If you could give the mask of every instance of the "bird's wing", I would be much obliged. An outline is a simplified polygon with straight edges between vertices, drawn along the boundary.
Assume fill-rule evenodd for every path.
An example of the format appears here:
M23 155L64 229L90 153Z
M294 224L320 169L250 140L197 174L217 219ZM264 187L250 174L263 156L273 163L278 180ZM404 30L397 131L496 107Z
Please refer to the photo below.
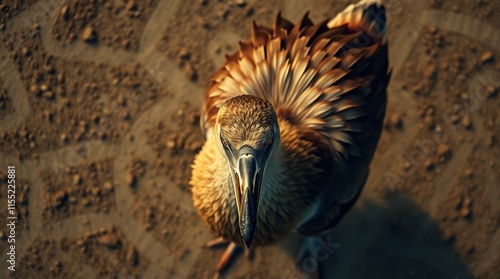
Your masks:
M389 79L386 37L386 24L385 9L379 0L365 0L349 7L334 18L314 25L307 14L295 25L278 15L273 29L253 24L251 40L241 43L238 52L228 57L225 66L214 75L205 96L204 108L201 119L201 127L207 137L211 135L219 108L227 99L243 94L255 95L270 101L277 113L278 117L318 135L313 137L318 146L323 146L321 152L331 155L331 161L321 159L322 168L329 173L330 181L325 181L325 189L314 210L301 224L299 231L305 234L313 234L329 228L332 222L342 214L342 210L359 195L368 173L368 168L379 138L386 105L386 89Z
M325 189L309 212L299 224L297 230L301 233L307 235L315 235L327 231L335 226L351 208L357 200L368 177L370 163L381 134L387 99L386 89L390 78L386 39L386 21L384 7L377 1L360 1L350 6L327 24L330 28L334 29L338 26L347 26L349 30L345 36L339 40L349 49L337 53L336 57L340 59L339 66L333 68L338 72L335 77L336 82L325 91L330 93L328 98L330 109L325 117L319 117L327 123L326 127L321 124L315 127L323 134L333 149L331 162L333 166L319 166L326 171L330 171L330 181L325 181Z

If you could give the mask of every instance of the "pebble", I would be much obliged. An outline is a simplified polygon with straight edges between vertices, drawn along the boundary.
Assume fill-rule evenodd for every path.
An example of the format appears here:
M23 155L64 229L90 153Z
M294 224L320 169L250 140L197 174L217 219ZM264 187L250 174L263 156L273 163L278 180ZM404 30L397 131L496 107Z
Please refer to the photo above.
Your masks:
M137 252L134 247L129 247L129 249L127 251L126 257L126 261L127 261L129 265L133 266L137 265L138 261L138 256Z
M129 187L133 187L136 181L136 179L135 175L130 172L127 172L125 176L125 181Z
M461 208L460 213L461 217L464 218L468 218L470 217L472 212L471 212L470 208L464 206L464 207Z
M61 142L65 142L69 139L68 138L67 134L63 133L64 134L61 134L60 138Z
M136 1L134 0L129 0L126 5L126 9L129 11L137 11L138 7Z
M492 85L487 85L489 86L486 86L485 90L487 94L487 98L491 99L496 97L498 93L499 90Z
M466 129L470 129L472 128L472 124L471 120L469 116L464 116L461 121L462 126Z
M188 48L181 48L178 54L178 58L184 60L189 60L191 56L190 52L186 49Z
M174 149L176 145L174 140L167 140L166 145L169 149Z
M389 121L391 126L396 128L401 129L403 125L402 119L400 114L398 113L394 113L390 116L390 120Z
M104 245L112 249L115 249L119 247L120 241L116 235L111 233L112 234L107 234L101 235L98 239L99 242Z
M433 130L435 128L435 124L434 119L430 116L426 116L423 121L425 125L428 129Z
M495 59L494 58L493 52L489 51L488 51L484 53L483 53L480 58L481 63L486 63L491 62Z
M91 42L95 40L96 40L96 33L92 26L87 26L83 32L81 37L84 42Z
M25 55L26 57L30 55L30 52L28 48L27 47L23 47L21 51L24 57Z
M182 69L183 73L191 80L195 81L197 77L197 73L193 66L190 64L185 64L183 68Z
M242 7L246 5L247 4L245 0L235 0L234 3L238 6Z
M59 208L63 206L67 198L68 197L66 192L62 191L59 191L55 193L54 198L55 203L54 204L54 208L58 209Z
M73 184L76 185L77 185L81 184L82 180L81 176L78 174L77 174L73 176Z
M38 94L40 91L40 89L37 85L33 84L35 85L31 85L30 90L30 92L34 94Z
M457 115L452 115L452 117L451 115L449 119L450 121L450 122L456 125L460 122L460 117Z
M432 158L427 158L424 162L424 167L426 171L431 171L433 170L435 166L434 162Z
M106 181L103 186L104 189L108 191L112 191L113 189L113 184L111 183L112 182Z
M451 150L449 146L445 144L440 144L437 149L437 152L438 156L445 159L444 161L445 161L451 157Z
M43 96L47 99L53 99L54 97L54 93L51 91L47 91L43 93Z
M68 7L65 5L61 7L60 11L60 15L64 18L66 18L66 17L68 13Z

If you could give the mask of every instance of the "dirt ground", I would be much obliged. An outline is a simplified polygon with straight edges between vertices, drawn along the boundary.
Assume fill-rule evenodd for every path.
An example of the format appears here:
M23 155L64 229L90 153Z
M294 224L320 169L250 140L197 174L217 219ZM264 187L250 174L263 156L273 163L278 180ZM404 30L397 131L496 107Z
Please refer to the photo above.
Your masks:
M176 0L0 0L0 182L6 186L8 165L16 166L17 199L16 272L7 270L8 229L0 225L0 278L213 278L216 263L224 249L206 249L202 245L214 237L202 224L192 206L188 185L191 161L204 142L198 124L202 95L211 74L224 63L224 54L235 51L238 41L249 36L252 19L269 26L278 11L295 22L308 9L316 22L332 16L353 1ZM326 256L299 263L304 274L295 274L293 254L299 240L291 236L281 246L258 249L253 259L236 258L224 278L308 278L306 273L320 265L327 278L498 278L500 273L500 59L500 2L492 0L472 1L428 0L424 1L388 0L390 59L393 71L386 124L365 190L357 205L331 234L321 239ZM7 220L7 190L3 186L0 195L0 219Z

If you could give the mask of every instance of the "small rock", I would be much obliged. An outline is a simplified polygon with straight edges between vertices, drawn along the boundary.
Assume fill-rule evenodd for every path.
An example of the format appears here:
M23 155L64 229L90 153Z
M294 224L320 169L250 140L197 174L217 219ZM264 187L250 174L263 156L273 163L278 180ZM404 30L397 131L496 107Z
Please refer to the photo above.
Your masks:
M182 60L189 60L191 56L190 52L185 48L181 48L178 54L178 58Z
M38 94L40 92L40 88L35 84L33 85L31 85L30 90L30 92L34 94Z
M103 186L104 189L108 191L112 191L113 189L113 184L111 183L112 182L106 181Z
M67 193L63 191L59 191L54 194L54 208L58 209L59 208L63 206L68 197Z
M60 83L64 82L64 77L63 73L59 73L57 76L57 82Z
M426 171L432 171L434 168L435 167L434 162L432 158L429 158L425 159L424 163L424 167Z
M110 233L112 234L107 234L101 235L98 239L98 240L101 244L105 245L109 248L114 249L118 248L120 244L120 241L116 234Z
M28 48L27 47L23 47L21 51L24 57L25 55L26 57L30 55L30 52Z
M491 99L495 98L498 94L498 88L496 88L492 85L487 85L485 89L487 94L487 98Z
M126 261L127 261L129 265L133 266L137 265L138 261L138 256L137 252L133 247L129 247L129 249L127 251L126 257Z
M185 64L183 68L182 69L183 73L191 80L193 80L193 81L197 79L197 73L193 66L190 64Z
M429 116L426 116L424 119L424 123L427 128L431 130L434 130L435 127L435 123L433 117Z
M73 184L76 185L77 185L81 184L82 180L81 176L78 174L77 174L73 176Z
M464 116L461 121L462 126L466 129L470 129L472 128L472 124L471 120L469 116Z
M400 114L398 113L393 113L390 118L389 121L391 126L396 128L401 129L403 125L402 119Z
M65 5L61 7L60 11L60 15L64 18L66 18L68 14L68 7Z
M134 0L129 0L126 5L126 9L129 11L137 11L138 7L136 1Z
M465 207L462 207L460 211L460 215L464 218L466 218L470 217L472 212L471 212L470 208L463 206Z
M176 145L176 144L174 140L167 140L166 145L169 149L174 149Z
M235 0L235 1L234 3L238 6L242 7L246 5L247 4L245 0Z
M45 92L46 91L48 91L48 86L45 84L44 84L40 86L40 89Z
M125 176L125 181L129 187L133 187L135 185L136 179L135 175L130 172L127 172Z
M53 65L47 64L48 65L44 65L43 68L46 72L50 74L54 74L56 71Z
M449 146L445 144L440 144L437 149L437 153L439 157L444 158L444 162L445 161L451 157L451 150Z
M53 99L54 97L54 93L51 91L47 91L43 93L43 96L47 99Z
M449 117L450 122L454 124L454 125L458 125L460 122L460 117L457 115L453 115Z
M484 53L483 53L480 58L481 63L486 63L491 62L495 59L494 58L493 52L489 51L488 51Z
M94 28L90 26L87 26L83 32L81 37L84 42L91 42L95 41L97 37Z
M61 142L66 142L68 140L68 136L64 133L62 134L61 134L60 138Z

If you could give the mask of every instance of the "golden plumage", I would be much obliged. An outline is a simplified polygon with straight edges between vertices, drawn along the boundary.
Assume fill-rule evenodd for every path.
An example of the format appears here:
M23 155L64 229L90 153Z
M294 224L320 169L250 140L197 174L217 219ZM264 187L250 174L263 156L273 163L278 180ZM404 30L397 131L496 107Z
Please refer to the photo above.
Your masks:
M386 88L389 81L386 35L385 8L376 0L366 0L351 6L334 18L315 24L306 15L295 25L278 15L273 29L253 24L251 40L241 43L239 51L228 58L225 66L214 75L205 96L201 125L207 140L194 162L191 183L194 204L201 218L213 232L231 241L249 246L242 238L242 221L251 225L242 212L248 209L241 204L257 204L255 237L249 241L255 246L272 244L295 229L305 235L316 235L334 227L355 202L363 187L380 134L386 106ZM247 169L255 170L257 179L262 179L258 193L252 193L252 198L244 202L244 187L235 184L243 185ZM237 151L246 146L252 151L244 153ZM241 164L250 164L241 174Z

